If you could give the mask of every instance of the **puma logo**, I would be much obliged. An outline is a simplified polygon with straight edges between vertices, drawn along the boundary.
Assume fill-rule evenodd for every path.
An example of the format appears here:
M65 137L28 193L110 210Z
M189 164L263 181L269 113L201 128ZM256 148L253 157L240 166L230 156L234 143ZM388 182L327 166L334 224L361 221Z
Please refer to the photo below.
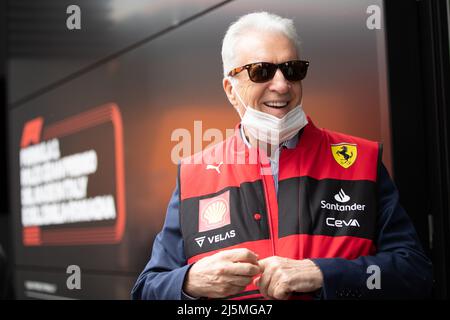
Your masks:
M216 166L209 164L208 164L206 168L207 170L210 169L215 169L220 175L221 171L220 173L220 167L223 163L222 161Z

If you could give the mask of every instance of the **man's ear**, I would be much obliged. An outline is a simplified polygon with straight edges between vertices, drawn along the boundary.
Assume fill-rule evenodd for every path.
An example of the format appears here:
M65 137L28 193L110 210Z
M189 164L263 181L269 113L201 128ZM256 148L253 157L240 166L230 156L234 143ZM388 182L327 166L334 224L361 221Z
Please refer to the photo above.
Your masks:
M238 104L236 97L233 92L234 89L233 88L230 80L228 77L224 77L223 80L223 88L226 94L229 101L233 106L235 108L237 108Z

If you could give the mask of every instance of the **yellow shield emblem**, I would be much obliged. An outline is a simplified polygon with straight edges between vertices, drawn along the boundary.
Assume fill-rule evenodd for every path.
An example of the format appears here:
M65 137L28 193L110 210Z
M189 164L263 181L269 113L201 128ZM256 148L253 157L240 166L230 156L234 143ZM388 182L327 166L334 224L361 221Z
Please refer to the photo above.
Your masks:
M355 144L344 143L340 143L338 144L333 144L331 145L331 149L333 156L337 163L346 169L350 167L355 161L357 157L357 145Z

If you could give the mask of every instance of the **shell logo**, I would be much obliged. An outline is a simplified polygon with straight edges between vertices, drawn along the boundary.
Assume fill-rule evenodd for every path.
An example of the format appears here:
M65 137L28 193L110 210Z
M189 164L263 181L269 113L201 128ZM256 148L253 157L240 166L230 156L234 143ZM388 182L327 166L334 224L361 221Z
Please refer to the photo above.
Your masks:
M207 222L209 225L220 223L222 222L224 217L227 210L227 204L221 199L208 205L204 212L203 217Z
M229 190L224 193L212 198L200 200L199 205L199 232L201 232L219 228L231 223L230 219L229 196L230 191Z

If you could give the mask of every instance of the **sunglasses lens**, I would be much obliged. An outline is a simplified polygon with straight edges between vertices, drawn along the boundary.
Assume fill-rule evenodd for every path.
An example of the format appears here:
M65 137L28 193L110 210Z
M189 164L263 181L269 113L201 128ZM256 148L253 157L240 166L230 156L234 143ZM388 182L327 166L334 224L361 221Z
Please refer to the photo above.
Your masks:
M306 62L304 61L292 61L285 63L281 68L281 70L286 80L291 81L299 81L304 79L306 75L308 66Z
M248 71L250 80L254 82L259 82L257 83L265 82L273 78L277 68L277 66L272 64L266 63L257 63L253 65L248 69Z

